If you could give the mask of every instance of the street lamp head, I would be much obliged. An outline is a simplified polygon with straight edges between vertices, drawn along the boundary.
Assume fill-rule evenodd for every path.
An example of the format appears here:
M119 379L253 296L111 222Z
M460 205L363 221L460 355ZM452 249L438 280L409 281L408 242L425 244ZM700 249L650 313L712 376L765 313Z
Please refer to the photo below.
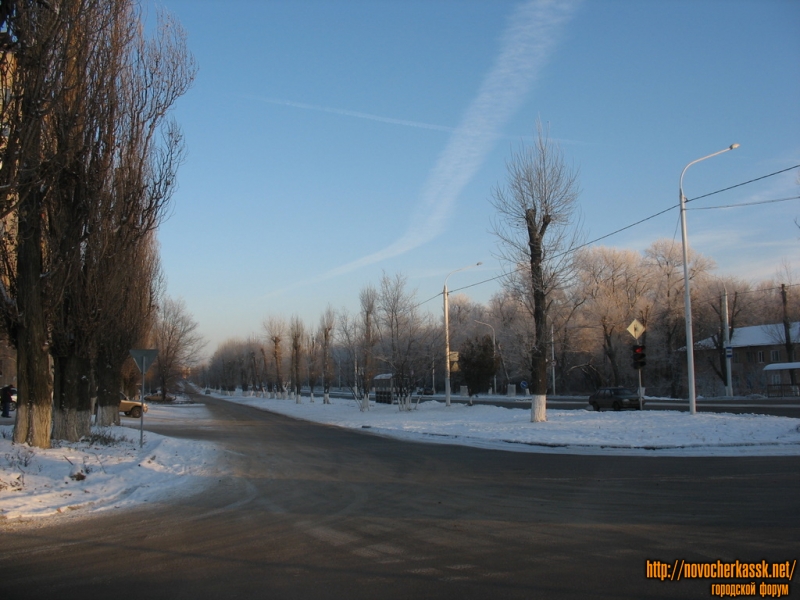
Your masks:
M731 150L738 148L740 145L738 143L734 143L728 148Z

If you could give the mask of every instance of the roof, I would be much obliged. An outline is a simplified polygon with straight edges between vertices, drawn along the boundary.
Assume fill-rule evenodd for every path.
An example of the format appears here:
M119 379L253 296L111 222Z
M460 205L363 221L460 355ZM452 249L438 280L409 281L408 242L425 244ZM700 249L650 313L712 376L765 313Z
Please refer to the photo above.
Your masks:
M766 371L772 371L789 370L800 369L800 362L788 362L786 363L775 363L765 366L763 370Z
M784 332L784 328L782 323L778 323L738 328L735 329L730 341L730 345L735 348L739 348L757 346L766 346L781 345L785 343ZM713 349L715 345L714 341L716 337L712 336L704 339L696 343L695 347L702 349ZM800 341L800 321L791 323L790 329L791 341L796 342Z

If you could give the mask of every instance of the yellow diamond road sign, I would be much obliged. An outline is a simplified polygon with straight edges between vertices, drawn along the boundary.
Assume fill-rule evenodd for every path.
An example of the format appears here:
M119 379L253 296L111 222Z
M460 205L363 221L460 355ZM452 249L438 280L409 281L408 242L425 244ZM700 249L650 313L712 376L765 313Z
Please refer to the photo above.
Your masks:
M645 327L636 319L635 318L626 330L637 340L645 331Z

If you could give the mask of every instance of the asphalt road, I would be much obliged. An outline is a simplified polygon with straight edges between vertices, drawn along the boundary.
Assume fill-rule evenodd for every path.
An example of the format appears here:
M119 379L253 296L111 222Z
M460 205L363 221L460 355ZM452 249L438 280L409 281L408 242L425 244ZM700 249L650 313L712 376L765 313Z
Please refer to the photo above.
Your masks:
M800 458L725 458L613 457L517 453L401 442L372 435L302 422L200 395L215 421L151 427L161 433L214 441L226 449L221 472L202 493L141 509L87 518L65 517L30 523L0 522L0 599L25 598L163 598L196 600L206 598L370 598L710 598L711 580L664 581L646 578L646 561L792 561L800 557Z

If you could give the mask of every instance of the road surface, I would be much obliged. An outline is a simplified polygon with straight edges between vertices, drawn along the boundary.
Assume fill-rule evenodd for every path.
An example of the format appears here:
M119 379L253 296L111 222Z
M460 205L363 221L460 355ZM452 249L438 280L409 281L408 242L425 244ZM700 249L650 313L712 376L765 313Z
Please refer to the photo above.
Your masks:
M710 458L581 456L490 451L454 446L411 443L296 420L204 396L195 397L208 405L212 420L149 425L157 433L213 441L225 449L220 472L202 493L134 510L85 518L61 517L30 523L0 522L0 598L148 598L388 599L430 598L711 598L709 579L673 581L647 578L647 562L790 561L800 558L800 460L796 457Z

